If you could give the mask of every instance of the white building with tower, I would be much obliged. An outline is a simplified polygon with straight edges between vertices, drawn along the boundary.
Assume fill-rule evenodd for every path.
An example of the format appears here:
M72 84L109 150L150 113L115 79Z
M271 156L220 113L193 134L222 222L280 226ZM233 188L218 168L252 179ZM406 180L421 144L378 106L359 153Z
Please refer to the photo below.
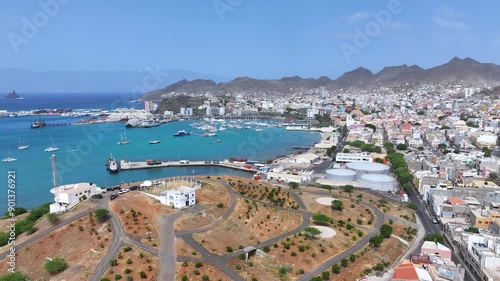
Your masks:
M53 183L54 187L49 191L54 194L54 203L49 206L50 213L61 213L69 210L75 206L79 203L89 198L94 194L101 193L101 189L92 183L80 183L64 185L59 185L59 179L57 167L57 160L55 155L52 155L51 159L52 163L52 173Z

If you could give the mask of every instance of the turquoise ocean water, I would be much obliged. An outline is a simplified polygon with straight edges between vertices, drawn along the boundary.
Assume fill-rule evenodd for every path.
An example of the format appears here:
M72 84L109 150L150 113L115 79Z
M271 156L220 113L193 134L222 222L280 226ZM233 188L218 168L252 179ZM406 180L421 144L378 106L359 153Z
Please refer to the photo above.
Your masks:
M17 190L16 195L17 205L32 208L44 202L53 202L53 196L49 191L52 185L51 153L43 151L51 145L51 140L60 149L56 152L60 183L65 184L81 182L94 182L101 186L111 186L121 182L140 181L148 179L181 175L214 175L227 174L249 176L245 172L214 167L197 167L163 168L129 171L123 171L117 174L109 174L105 168L106 159L112 154L116 159L141 160L149 159L168 160L222 160L231 157L242 157L259 161L265 161L280 155L288 154L293 146L308 146L320 140L320 133L296 132L285 131L285 128L269 127L260 132L253 129L246 130L229 128L225 131L219 131L217 137L203 137L195 135L183 137L173 137L173 133L183 129L198 134L204 133L200 130L192 128L189 124L197 121L174 122L151 128L140 128L126 129L123 123L115 123L46 127L39 129L30 129L30 124L39 117L33 116L0 118L0 159L9 156L18 159L13 162L0 162L0 174L3 178L2 189L5 196L0 195L0 211L5 210L7 205L7 173L9 169L16 172ZM73 122L79 120L71 117L50 116L43 119L48 123ZM123 132L131 143L127 145L117 145ZM20 138L30 147L25 150L17 150ZM147 141L160 138L161 144L151 145Z

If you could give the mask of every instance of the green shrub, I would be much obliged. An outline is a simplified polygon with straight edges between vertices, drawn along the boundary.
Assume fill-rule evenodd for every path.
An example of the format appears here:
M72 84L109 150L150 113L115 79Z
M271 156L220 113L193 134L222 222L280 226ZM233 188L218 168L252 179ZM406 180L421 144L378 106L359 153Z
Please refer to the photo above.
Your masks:
M0 281L29 281L28 277L27 277L22 274L18 272L14 272L16 273L10 273L0 276Z
M124 252L128 252L132 250L133 249L129 246L128 246L124 248Z
M60 258L54 258L53 260L45 262L44 265L44 267L45 271L51 274L55 274L63 271L68 268L68 264L66 263L64 259Z

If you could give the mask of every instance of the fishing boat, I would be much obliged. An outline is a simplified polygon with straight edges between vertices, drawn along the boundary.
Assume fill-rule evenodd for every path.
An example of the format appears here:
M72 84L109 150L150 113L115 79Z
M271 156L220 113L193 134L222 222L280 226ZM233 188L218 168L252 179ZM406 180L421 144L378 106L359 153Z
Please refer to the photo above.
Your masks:
M119 172L119 165L115 158L111 155L110 156L107 161L106 168L109 173L115 173Z
M23 150L28 148L29 146L30 145L26 145L24 142L25 141L20 139L22 138L19 138L19 143L18 150Z
M162 141L158 140L153 140L149 141L149 144L158 144Z
M191 133L189 132L184 131L186 130L181 130L179 131L173 135L174 137L187 136L191 135Z

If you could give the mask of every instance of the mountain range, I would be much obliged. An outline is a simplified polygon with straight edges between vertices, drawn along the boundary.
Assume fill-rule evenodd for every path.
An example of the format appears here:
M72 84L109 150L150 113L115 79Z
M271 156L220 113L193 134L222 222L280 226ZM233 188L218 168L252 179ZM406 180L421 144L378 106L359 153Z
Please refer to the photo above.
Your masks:
M447 63L427 69L414 65L389 66L376 73L368 69L361 67L348 72L333 80L325 76L317 78L302 78L298 76L281 78L276 80L265 80L246 77L239 77L228 82L217 83L211 80L201 79L190 81L183 79L164 88L147 93L143 98L148 99L160 99L161 95L176 92L202 94L207 92L223 94L229 92L245 92L249 93L262 92L270 93L275 92L290 93L322 87L330 90L354 87L364 88L374 86L394 85L408 83L419 83L423 84L430 83L446 82L469 83L484 83L496 85L500 84L500 65L479 62L471 58L462 59L455 57Z

